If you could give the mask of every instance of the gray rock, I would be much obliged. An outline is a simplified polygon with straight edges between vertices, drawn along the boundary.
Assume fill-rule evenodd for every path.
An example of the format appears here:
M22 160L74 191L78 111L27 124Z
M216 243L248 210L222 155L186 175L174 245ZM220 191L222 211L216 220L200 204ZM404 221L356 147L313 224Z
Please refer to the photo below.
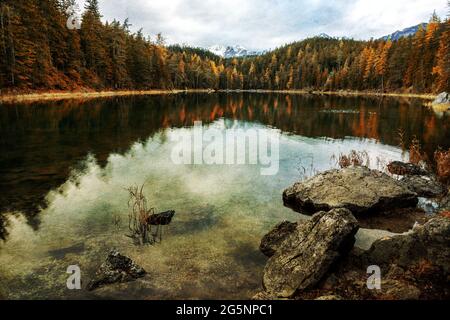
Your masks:
M443 93L439 94L433 102L433 105L442 104L450 104L450 94L446 92L441 92Z
M388 170L391 174L400 175L428 175L428 172L421 167L417 165L411 163L407 163L399 161L395 161L390 163L387 165Z
M312 288L323 278L333 264L341 257L346 255L352 248L355 242L355 235L358 230L358 225L356 220L348 209L335 209L329 212L321 212L314 215L312 219L303 224L298 225L297 229L281 243L278 250L269 260L265 267L263 277L263 286L268 295L286 298L292 297L297 292Z
M414 175L416 176L406 176L399 181L412 192L416 193L419 197L432 198L440 196L445 192L444 186L439 182L433 178L428 176L420 176Z
M383 211L400 208L413 207L417 205L418 201L417 195L409 190L402 184L389 176L379 171L369 169L365 167L352 167L339 170L332 170L319 174L312 178L304 182L297 183L284 191L283 198L285 205L301 213L312 213L320 211L328 211L335 208L347 208L355 214L364 214L373 211Z
M367 265L375 265L384 266L393 264L406 269L423 261L427 261L440 268L444 272L448 274L450 270L450 218L439 216L430 220L422 226L415 227L413 232L407 234L384 238L374 242L371 248L363 254L363 259Z
M260 245L260 249L262 253L268 257L273 256L283 241L297 229L298 223L294 223L287 221L283 221L276 226L267 234L262 238Z
M129 258L120 254L117 250L111 250L108 255L107 259L100 267L96 273L95 278L89 283L87 288L89 291L94 290L104 285L116 283L119 283L132 281L142 277L146 274L145 270L136 264Z

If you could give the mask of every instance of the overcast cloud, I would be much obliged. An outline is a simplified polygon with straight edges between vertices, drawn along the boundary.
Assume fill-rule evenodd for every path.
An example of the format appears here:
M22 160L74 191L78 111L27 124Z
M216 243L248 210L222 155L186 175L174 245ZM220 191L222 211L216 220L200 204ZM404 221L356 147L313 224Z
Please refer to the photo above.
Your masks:
M428 21L434 9L442 18L447 14L446 0L357 0L353 1L337 0L99 0L104 20L118 19L122 21L128 17L133 25L132 30L143 28L144 34L151 35L162 32L168 43L178 43L206 47L217 44L222 45L241 45L249 49L268 49L277 47L286 43L323 33L338 37L350 37L361 39L377 38L416 24ZM81 7L85 1L79 0Z

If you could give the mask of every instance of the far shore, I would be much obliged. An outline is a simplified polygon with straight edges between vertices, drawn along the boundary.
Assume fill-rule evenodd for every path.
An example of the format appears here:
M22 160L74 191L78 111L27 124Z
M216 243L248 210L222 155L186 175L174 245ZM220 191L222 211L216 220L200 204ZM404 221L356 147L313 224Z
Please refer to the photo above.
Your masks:
M154 95L165 95L185 93L212 93L216 92L227 93L238 93L242 92L251 93L267 93L292 94L305 95L303 94L324 95L349 96L367 96L390 97L417 98L428 100L434 100L437 95L429 93L420 94L410 93L385 93L366 91L321 91L299 90L224 90L202 89L196 89L180 90L145 90L141 91L137 90L109 91L68 91L46 92L24 93L9 93L0 95L0 103L11 104L11 103L30 102L85 99L104 98L108 97L131 96Z
M176 94L188 92L194 93L204 93L211 92L211 90L142 90L144 91L132 90L114 91L71 91L49 92L23 93L13 94L8 94L0 95L0 103L13 103L28 102L51 101L63 100L90 99L111 97L128 96L153 95L163 95Z
M431 100L435 100L438 94L428 93L391 93L383 93L371 91L326 91L304 90L266 90L262 89L260 90L239 90L239 92L267 93L274 93L297 94L330 95L343 96L367 96L390 97L418 98L422 99ZM237 90L220 90L226 92L234 92Z

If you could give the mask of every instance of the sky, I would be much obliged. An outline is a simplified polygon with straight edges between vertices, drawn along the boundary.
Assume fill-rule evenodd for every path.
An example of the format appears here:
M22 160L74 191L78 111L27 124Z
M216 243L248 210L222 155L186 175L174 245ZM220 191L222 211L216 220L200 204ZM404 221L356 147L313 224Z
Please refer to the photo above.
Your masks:
M346 37L360 39L378 38L417 24L428 21L434 9L443 19L448 12L446 0L277 0L99 0L103 21L111 21L115 18L121 21L128 17L132 25L131 30L136 31L142 27L144 34L151 36L161 32L169 44L178 43L192 46L207 47L214 45L242 45L248 49L257 50L273 49L288 43L323 33L336 37ZM78 0L82 9L84 0Z

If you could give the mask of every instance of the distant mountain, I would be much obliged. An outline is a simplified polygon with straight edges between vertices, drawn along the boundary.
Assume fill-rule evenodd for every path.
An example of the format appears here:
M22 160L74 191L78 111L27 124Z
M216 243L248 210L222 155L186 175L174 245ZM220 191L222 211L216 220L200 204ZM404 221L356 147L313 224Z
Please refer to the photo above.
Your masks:
M250 56L254 56L263 54L265 52L257 51L251 51L239 45L233 46L226 46L216 45L208 48L206 49L213 53L224 58L245 57Z
M316 37L321 38L328 39L332 39L332 37L325 33L321 33Z
M269 51L252 51L245 48L239 45L231 46L215 45L205 49L208 51L223 58L227 58L244 57L261 55L266 53ZM403 38L415 35L420 28L426 28L428 24L426 23L423 23L404 29L385 36L380 39L386 40L391 39L392 41L396 41ZM349 39L345 37L339 38L335 38L325 33L320 33L315 37L326 39L340 39L344 40Z
M420 27L425 28L427 27L427 23L421 23L421 24L407 28L404 29L400 31L397 31L389 35L383 37L380 39L386 40L391 39L389 40L395 41L399 40L399 39L412 36L416 34Z

